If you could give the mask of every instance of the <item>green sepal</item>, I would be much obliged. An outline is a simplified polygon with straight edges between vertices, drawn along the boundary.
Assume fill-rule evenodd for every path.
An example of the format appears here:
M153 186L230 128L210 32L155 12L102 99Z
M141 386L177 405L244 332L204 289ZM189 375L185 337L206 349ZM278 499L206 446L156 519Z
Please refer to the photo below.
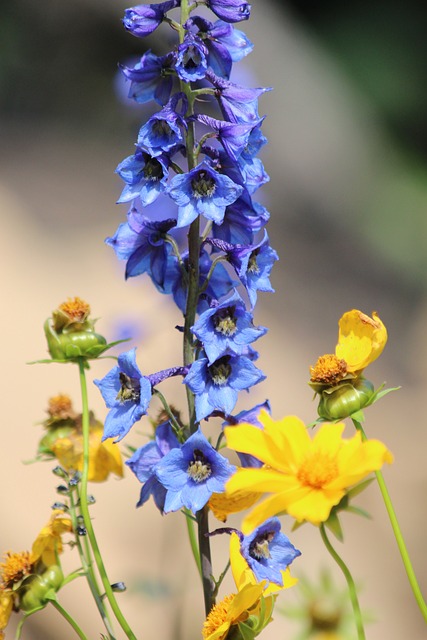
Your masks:
M338 517L338 513L335 507L331 512L328 519L325 523L325 525L341 543L344 539L342 528Z

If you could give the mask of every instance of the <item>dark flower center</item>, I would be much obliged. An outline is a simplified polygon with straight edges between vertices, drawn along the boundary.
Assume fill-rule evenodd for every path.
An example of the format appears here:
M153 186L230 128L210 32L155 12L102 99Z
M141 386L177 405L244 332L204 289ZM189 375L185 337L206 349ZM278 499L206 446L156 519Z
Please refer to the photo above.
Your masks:
M172 137L173 133L172 129L166 120L154 119L152 126L152 131L155 136L163 138L164 137L168 138L168 139Z
M229 356L223 356L216 361L208 367L209 373L214 384L220 386L224 386L227 382L230 375L232 371L232 367L229 362L230 358Z
M251 254L248 262L248 266L247 271L252 274L256 275L260 273L260 269L257 262L257 257L259 253L259 249L255 249Z
M194 482L199 483L204 481L209 478L212 472L211 466L201 450L195 449L193 453L193 460L189 464L187 470L188 475Z
M193 45L189 45L182 58L183 62L183 66L187 69L191 70L199 67L201 63L201 56L199 50Z
M147 161L143 169L144 178L148 181L158 182L162 178L163 174L163 169L161 163L154 158Z
M237 329L236 318L234 313L236 308L231 306L220 310L213 316L213 321L214 327L217 332L221 333L226 336L233 336Z
M123 403L129 401L135 402L140 400L140 384L138 379L132 378L124 373L120 371L119 378L121 384L121 388L117 394L116 399Z
M204 170L200 170L195 177L191 181L191 185L194 198L211 197L214 193L216 188L216 184L213 178L208 172Z
M256 537L254 541L250 544L249 551L249 555L255 559L259 561L263 559L269 559L271 556L269 548L269 543L273 540L274 536L274 532L268 532L263 534Z

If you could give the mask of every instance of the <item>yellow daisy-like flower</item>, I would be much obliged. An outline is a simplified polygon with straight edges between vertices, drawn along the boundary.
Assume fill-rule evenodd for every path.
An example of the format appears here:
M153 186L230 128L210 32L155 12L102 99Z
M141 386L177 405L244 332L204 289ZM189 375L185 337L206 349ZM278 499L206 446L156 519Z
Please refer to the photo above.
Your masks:
M34 562L41 560L43 564L47 567L57 564L56 554L60 554L63 550L62 538L62 534L72 531L72 525L70 516L65 512L59 509L52 510L51 519L41 530L33 544L32 549L32 557Z
M225 523L230 514L239 512L247 509L253 506L255 502L260 498L258 492L237 491L232 495L228 495L224 493L219 494L213 493L208 503L208 505L214 514L216 518ZM240 468L238 468L236 473L240 473Z
M384 444L376 440L362 441L359 431L350 439L341 438L345 424L322 424L312 440L303 422L299 418L291 416L275 422L265 410L258 416L264 430L247 423L224 428L228 447L237 451L254 455L265 463L265 467L254 469L244 469L230 478L225 487L228 494L243 490L272 494L252 510L242 523L243 533L248 533L267 519L285 511L299 522L308 521L317 525L327 520L333 507L340 502L347 490L384 464L393 462L393 457Z
M100 482L105 481L111 472L119 477L123 477L123 465L121 452L119 446L113 443L112 439L102 442L103 428L101 423L96 422L90 426L89 447L89 466L88 477L89 481ZM68 471L73 470L82 471L83 467L83 436L80 429L77 428L65 437L58 438L51 446L51 450L61 465Z
M387 330L375 311L370 317L358 310L354 309L345 313L339 321L338 342L335 349L335 354L327 354L320 357L315 365L310 367L311 383L323 385L333 385L346 378L355 378L382 353L387 341Z
M225 640L230 632L231 627L247 620L250 615L256 615L259 611L261 600L263 596L264 583L257 584L247 584L237 593L226 596L222 601L213 606L203 625L202 634L203 640ZM273 602L271 602L271 607L267 607L268 618L270 619ZM265 602L271 601L274 599L269 597Z

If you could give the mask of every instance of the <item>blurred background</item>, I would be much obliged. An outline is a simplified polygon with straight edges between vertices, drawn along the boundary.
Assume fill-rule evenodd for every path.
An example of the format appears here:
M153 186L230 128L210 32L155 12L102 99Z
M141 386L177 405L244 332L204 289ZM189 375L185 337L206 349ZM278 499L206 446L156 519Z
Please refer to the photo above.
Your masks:
M252 19L239 26L255 44L254 52L236 67L249 86L274 86L274 91L261 97L260 113L268 115L263 128L270 142L261 155L272 181L263 189L262 200L271 213L269 232L280 259L271 278L277 295L260 294L255 321L271 329L259 345L259 365L269 377L238 405L244 409L269 397L275 418L294 413L310 423L316 408L307 385L309 364L335 347L338 317L347 309L377 310L389 330L389 345L368 375L374 383L403 387L367 411L367 435L384 440L396 456L395 464L384 471L422 590L427 595L425 540L427 525L425 452L427 447L424 401L427 387L427 248L427 57L425 53L426 12L424 5L413 0L337 2L253 0ZM123 282L123 268L103 241L125 217L126 207L114 205L122 188L114 169L131 151L146 112L125 101L116 63L142 54L146 47L163 52L163 30L143 42L124 32L121 22L125 0L71 0L67 2L17 0L0 6L0 206L3 242L0 255L3 307L1 318L3 377L3 418L0 473L0 551L27 549L49 517L57 483L48 464L24 464L34 458L49 397L61 392L70 394L79 408L78 376L72 367L25 364L46 355L42 324L53 309L70 295L89 300L100 332L113 340L124 322L133 327L141 369L147 373L180 363L180 346L173 328L181 319L169 300L154 293L146 278ZM161 518L151 503L135 510L140 486L128 473L125 479L92 487L98 501L91 512L112 582L125 580L129 593L119 598L139 638L198 639L203 616L201 594L180 513ZM368 640L425 639L425 626L412 597L377 487L373 484L357 502L373 515L373 521L343 517L345 545L338 546L361 588L361 606L372 621L367 627ZM323 566L332 566L315 529L306 525L291 536L303 553L293 572L316 581ZM99 637L101 626L81 583L61 590L61 602L78 616L90 639ZM22 640L72 638L72 634L56 612L47 609L27 621ZM276 612L274 623L262 634L265 639L296 638L299 626ZM226 540L213 547L218 573L227 554ZM296 589L280 595L279 606L294 606L300 601ZM101 420L106 410L94 387L90 404ZM138 447L149 427L143 423L127 438ZM107 361L94 364L89 374L100 379L111 366ZM169 389L174 403L183 406L182 389L174 382ZM332 568L338 587L344 589L343 577ZM5 637L14 637L14 618Z

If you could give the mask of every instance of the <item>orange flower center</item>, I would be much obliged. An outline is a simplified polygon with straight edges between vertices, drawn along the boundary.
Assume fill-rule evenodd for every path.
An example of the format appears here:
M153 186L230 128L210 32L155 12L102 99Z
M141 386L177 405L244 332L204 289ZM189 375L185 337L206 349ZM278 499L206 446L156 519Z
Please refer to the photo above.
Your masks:
M66 314L69 318L75 322L84 322L84 321L90 313L90 305L79 297L73 298L68 298L68 300L60 305L59 306L59 310Z
M333 480L338 476L338 466L336 460L327 453L316 451L304 460L297 473L297 478L301 483L302 485L310 487L314 489L321 489Z
M202 636L204 640L217 630L226 620L229 609L235 597L235 593L227 596L220 602L213 606L204 623L202 631Z
M69 396L61 394L50 398L49 399L47 412L51 417L61 419L65 419L69 417L74 416L74 412L72 410L72 402Z
M0 568L2 575L2 583L6 588L10 588L32 572L33 568L33 561L32 554L27 551L19 553L15 553L7 552L4 557L5 561L0 564Z
M333 354L327 354L319 358L314 366L310 368L311 382L333 385L343 379L347 373L347 364L345 360L339 358Z

